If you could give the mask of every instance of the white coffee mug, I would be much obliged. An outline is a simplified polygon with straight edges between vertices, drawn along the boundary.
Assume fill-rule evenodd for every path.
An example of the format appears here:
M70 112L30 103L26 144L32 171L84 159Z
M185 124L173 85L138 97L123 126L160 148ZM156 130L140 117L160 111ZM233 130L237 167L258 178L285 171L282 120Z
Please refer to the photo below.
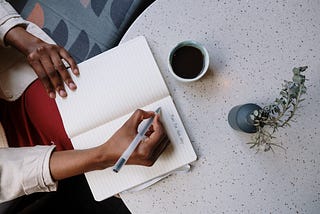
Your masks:
M208 69L209 65L209 56L208 52L205 47L201 44L195 41L191 40L187 40L178 43L169 53L167 62L168 64L168 68L173 77L180 81L185 82L192 82L198 80L205 75Z

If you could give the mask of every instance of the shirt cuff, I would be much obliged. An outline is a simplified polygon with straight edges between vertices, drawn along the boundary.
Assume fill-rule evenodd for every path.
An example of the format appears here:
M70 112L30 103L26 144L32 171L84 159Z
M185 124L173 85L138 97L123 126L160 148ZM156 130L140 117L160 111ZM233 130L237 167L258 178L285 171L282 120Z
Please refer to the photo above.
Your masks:
M25 158L25 166L30 165L34 165L34 167L23 167L23 187L25 194L30 194L36 192L48 192L57 190L57 182L53 180L51 174L49 165L50 157L52 153L56 146L36 146L34 147L29 147L29 149L32 149L36 155L31 155Z
M1 13L0 20L0 45L6 47L4 40L4 38L7 32L12 28L18 25L20 25L26 27L28 24L28 22L22 18L12 6L11 4L5 1L1 0L0 1L0 15Z
M0 25L0 45L4 47L8 47L5 43L4 39L9 30L16 26L21 26L25 28L28 26L29 22L28 22L19 16L16 16L9 18L7 21Z

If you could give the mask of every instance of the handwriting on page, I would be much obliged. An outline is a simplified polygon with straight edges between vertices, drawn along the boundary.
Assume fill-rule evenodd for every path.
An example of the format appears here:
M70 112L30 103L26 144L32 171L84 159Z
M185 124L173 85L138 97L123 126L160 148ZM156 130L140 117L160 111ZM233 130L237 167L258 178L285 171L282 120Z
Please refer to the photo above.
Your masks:
M174 114L172 114L170 115L171 123L172 123L174 128L175 128L176 132L177 135L176 135L179 140L179 144L184 144L183 138L181 132L180 127L178 125L178 121L177 123L176 118Z

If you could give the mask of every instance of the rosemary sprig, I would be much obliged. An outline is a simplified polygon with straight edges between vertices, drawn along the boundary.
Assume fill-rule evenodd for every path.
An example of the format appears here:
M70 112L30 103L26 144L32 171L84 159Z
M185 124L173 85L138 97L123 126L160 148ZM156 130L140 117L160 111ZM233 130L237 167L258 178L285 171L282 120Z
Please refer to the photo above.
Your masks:
M254 124L257 128L257 132L253 136L253 141L248 143L252 149L256 147L257 151L267 151L271 150L274 151L272 147L274 146L286 149L280 145L270 141L274 138L274 134L279 128L283 128L290 125L290 123L301 103L305 100L300 98L304 94L306 94L307 89L305 85L305 76L301 74L309 67L304 66L303 67L293 68L293 76L292 81L284 81L282 89L280 92L280 97L275 99L275 101L259 110L255 110L250 116L250 117Z

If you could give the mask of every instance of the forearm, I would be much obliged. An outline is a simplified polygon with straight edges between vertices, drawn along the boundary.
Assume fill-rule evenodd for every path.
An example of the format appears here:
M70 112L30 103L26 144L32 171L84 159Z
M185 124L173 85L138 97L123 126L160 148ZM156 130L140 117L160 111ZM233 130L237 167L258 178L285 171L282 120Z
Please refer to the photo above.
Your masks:
M53 152L51 156L49 164L52 178L55 180L60 180L87 172L95 170L101 170L113 165L115 161L113 155L108 153L109 149L104 147L108 146L106 145L84 150L73 150Z

